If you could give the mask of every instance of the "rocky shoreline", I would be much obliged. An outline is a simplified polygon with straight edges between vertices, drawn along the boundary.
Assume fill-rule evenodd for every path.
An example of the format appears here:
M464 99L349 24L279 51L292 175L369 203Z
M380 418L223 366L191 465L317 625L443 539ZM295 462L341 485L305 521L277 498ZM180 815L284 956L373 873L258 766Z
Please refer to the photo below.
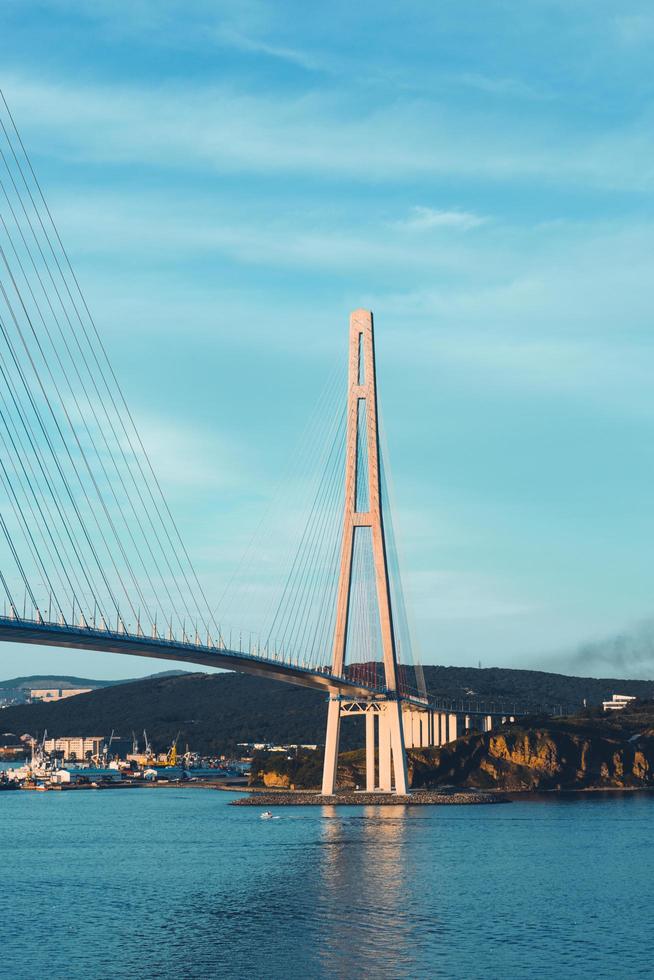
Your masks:
M500 794L471 791L444 792L440 791L420 791L404 796L383 793L349 792L340 792L333 796L324 796L315 791L257 791L230 802L231 806L256 806L260 807L283 806L353 806L448 805L473 805L503 803L511 802L508 798Z

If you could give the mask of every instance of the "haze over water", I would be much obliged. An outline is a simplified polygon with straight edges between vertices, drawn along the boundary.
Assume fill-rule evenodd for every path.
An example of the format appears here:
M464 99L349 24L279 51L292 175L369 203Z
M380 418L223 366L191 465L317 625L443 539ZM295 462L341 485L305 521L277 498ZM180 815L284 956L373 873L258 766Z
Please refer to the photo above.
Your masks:
M2 841L1 973L16 980L38 977L98 978L317 977L445 977L450 978L651 977L652 957L648 933L654 890L650 847L654 797L642 794L556 798L492 806L349 808L278 808L279 819L261 822L258 809L229 807L230 793L178 788L171 789L69 793L4 793L0 798Z

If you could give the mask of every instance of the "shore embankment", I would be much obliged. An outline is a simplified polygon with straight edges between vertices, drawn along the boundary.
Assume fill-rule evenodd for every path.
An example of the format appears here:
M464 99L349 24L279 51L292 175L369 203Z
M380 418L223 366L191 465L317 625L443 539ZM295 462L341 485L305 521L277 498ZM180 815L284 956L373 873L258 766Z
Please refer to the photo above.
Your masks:
M333 796L324 796L316 791L257 791L232 801L230 805L267 807L274 806L390 806L413 805L474 805L510 802L508 798L500 794L471 791L420 791L407 795L399 795L377 792L370 793L358 791L339 792Z

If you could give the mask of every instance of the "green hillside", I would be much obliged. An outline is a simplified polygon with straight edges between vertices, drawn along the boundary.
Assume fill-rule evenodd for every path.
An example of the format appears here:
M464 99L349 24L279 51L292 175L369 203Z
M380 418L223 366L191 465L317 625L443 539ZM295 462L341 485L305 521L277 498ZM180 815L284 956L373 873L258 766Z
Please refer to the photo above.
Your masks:
M320 742L323 738L326 713L325 695L302 688L238 674L194 674L156 678L99 689L91 693L51 704L22 705L5 709L0 715L0 725L3 731L17 734L42 732L46 729L51 736L87 734L106 735L112 730L123 737L146 729L156 751L164 750L180 730L180 743L200 752L230 752L242 741Z
M0 711L0 729L16 734L43 732L46 728L51 736L107 735L113 730L122 737L146 729L157 751L165 749L180 730L180 741L201 752L231 752L239 742L322 743L326 717L326 695L310 690L240 674L187 674L160 676L127 683L109 685L87 694L52 704L18 705ZM474 697L466 692L473 691L478 697L513 700L526 704L581 704L584 698L593 705L617 691L645 698L654 696L654 682L571 677L543 672L492 668L427 667L424 672L431 693L451 698ZM360 719L348 719L343 726L343 750L361 745Z

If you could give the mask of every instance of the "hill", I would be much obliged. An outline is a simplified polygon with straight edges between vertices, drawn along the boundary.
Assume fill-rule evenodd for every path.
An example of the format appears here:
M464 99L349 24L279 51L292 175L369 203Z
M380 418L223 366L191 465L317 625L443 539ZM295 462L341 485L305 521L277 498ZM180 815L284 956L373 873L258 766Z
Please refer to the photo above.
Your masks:
M156 751L165 750L179 730L181 745L188 743L193 750L209 753L234 751L238 742L257 741L319 743L324 737L326 707L324 695L307 689L238 674L227 673L206 675L193 673L175 677L154 678L100 689L91 693L51 704L21 705L4 709L0 715L2 731L17 734L42 732L46 729L51 736L90 734L107 735L112 729L123 737L146 729Z
M88 688L94 689L134 682L136 679L103 680L84 678L74 676L53 674L54 675L31 675L12 678L0 682L0 691L7 689L16 690L21 689L50 688L55 689ZM172 670L150 675L145 679L168 676L179 676L188 672Z
M434 695L449 698L458 698L476 695L481 698L520 702L524 705L551 707L558 705L581 706L586 701L588 705L599 705L604 700L609 699L614 692L627 694L646 699L654 696L654 680L625 680L614 678L596 678L533 670L505 668L488 668L425 666L424 670L428 691Z
M112 730L123 737L146 729L156 750L165 750L179 730L181 743L201 752L232 752L239 742L323 743L326 717L326 699L322 693L245 675L226 673L212 674L182 673L117 684L111 683L91 693L51 704L20 705L4 709L0 714L2 732L37 734L47 729L51 736L108 735ZM654 682L572 677L541 672L495 668L483 669L433 666L424 669L430 692L449 698L466 697L471 690L480 697L513 700L536 704L581 703L585 697L589 703L597 703L616 691L641 697L654 696ZM362 740L361 719L348 719L342 729L342 750L358 747Z

